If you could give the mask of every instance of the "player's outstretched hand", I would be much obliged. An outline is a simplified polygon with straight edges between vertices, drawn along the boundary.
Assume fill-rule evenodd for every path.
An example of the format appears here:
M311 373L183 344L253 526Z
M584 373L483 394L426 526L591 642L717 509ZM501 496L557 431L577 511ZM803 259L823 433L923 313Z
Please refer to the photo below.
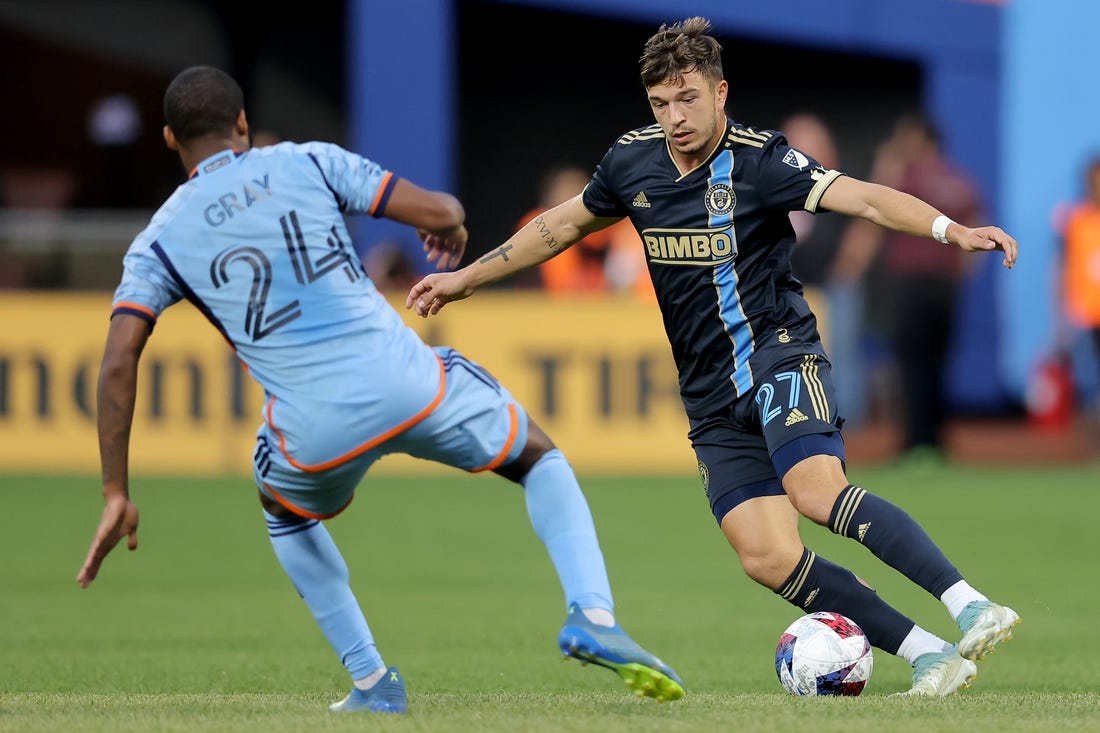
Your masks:
M1003 262L1003 266L1010 269L1014 266L1017 258L1018 246L1017 241L997 226L988 226L971 229L959 225L959 231L956 235L955 242L959 247L966 251L1002 250L1005 254Z
M424 317L437 314L447 302L468 298L475 290L465 284L464 269L455 272L431 274L427 275L412 287L406 299L406 308L414 310L419 316Z
M418 231L418 235L422 242L427 261L435 264L437 270L446 270L459 264L465 251L468 234L464 226L459 226L456 231L446 236L439 235L422 229Z
M96 533L83 565L76 578L79 585L85 588L96 578L103 560L124 536L128 537L127 545L129 550L135 550L138 545L137 531L139 518L138 508L125 496L115 496L107 499Z

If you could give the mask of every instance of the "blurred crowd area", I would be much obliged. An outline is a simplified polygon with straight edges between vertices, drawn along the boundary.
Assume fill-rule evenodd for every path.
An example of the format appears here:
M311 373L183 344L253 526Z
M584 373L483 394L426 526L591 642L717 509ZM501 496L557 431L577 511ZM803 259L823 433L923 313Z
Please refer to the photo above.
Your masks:
M96 4L62 2L59 9L29 0L0 3L0 63L11 72L4 83L8 110L34 111L4 115L0 144L0 290L113 290L119 276L121 254L158 205L185 179L176 157L163 148L161 103L164 87L180 67L207 62L230 71L242 84L256 145L317 139L347 145L345 4L320 3L308 18L282 18L207 0L155 3L113 2L109 24ZM960 415L1025 418L1042 429L1061 430L1081 415L1097 415L1100 336L1100 166L1081 160L1080 195L1050 213L1050 231L1071 258L1044 295L1057 303L1057 347L1039 366L1025 398L969 406L951 379L952 366L975 332L959 333L976 306L967 294L977 267L931 245L885 236L832 215L791 214L798 241L793 264L818 310L851 428L897 424L899 445L942 453L947 422ZM463 0L458 7L457 191L469 209L470 259L490 249L539 212L579 193L608 144L627 129L649 123L649 112L635 80L636 42L651 30L648 23L631 25L634 34L615 33L615 20L586 21L583 31L573 15L491 2ZM968 224L990 223L993 209L982 176L951 159L941 133L925 115L923 69L910 61L786 45L777 41L730 37L726 44L732 117L789 134L790 141L831 168L912 191ZM503 286L557 296L607 294L653 304L640 241L627 222L579 242L571 251ZM554 65L535 55L485 76L486 44L467 42L489 17L514 27L537 24L547 36L592 33L587 54L564 54ZM397 297L427 271L414 236L375 235L370 220L353 224L363 265L380 289ZM596 84L604 112L563 100L593 68L622 80ZM816 68L817 74L776 85L772 76L729 73L751 58L758 68ZM526 51L520 37L497 37L491 56L515 58ZM517 139L536 139L521 158L499 154L493 146ZM401 140L360 152L386 165L387 146L416 144ZM502 85L515 92L502 113L499 100ZM539 75L538 90L530 90L529 74Z
M335 0L317 3L306 16L264 13L214 0L171 0L161 3L121 0L102 2L11 0L0 2L0 62L15 72L5 78L5 102L8 110L34 110L33 114L6 114L0 121L0 251L3 287L101 289L114 287L118 256L151 213L185 179L177 158L163 147L161 103L164 87L183 66L204 62L228 70L242 85L255 142L322 140L350 146L353 113L348 91L347 3ZM653 30L649 21L576 15L490 0L455 0L453 22L458 62L453 106L438 113L454 122L455 190L467 207L471 258L491 249L510 234L521 219L556 196L549 179L569 169L588 176L608 145L626 130L652 121L636 80L638 45ZM731 97L734 113L760 127L773 127L799 107L817 108L830 119L852 174L868 172L875 138L885 137L896 112L919 104L920 71L913 63L884 57L868 75L864 56L785 45L760 39L731 37L725 47L731 69L751 59L766 65L818 66L837 80L828 84L794 79L780 88L762 75L744 75ZM556 263L537 277L510 284L518 287L639 289L636 259L622 243L621 230L613 234L619 245L605 247L594 237L575 268ZM384 282L403 283L427 271L414 236L377 229L373 220L353 221L361 254ZM490 32L492 22L508 27L537 27L546 37L566 37L585 54L562 53L550 61L519 34ZM401 175L399 149L418 142L388 138L359 151ZM562 100L559 114L547 114L546 99ZM879 108L859 109L868 95L880 101ZM378 105L403 105L403 100L385 99Z

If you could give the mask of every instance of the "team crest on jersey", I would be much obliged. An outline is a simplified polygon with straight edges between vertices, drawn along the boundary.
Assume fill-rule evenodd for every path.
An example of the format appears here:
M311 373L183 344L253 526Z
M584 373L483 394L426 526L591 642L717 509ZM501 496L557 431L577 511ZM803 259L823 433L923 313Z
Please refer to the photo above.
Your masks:
M736 195L732 188L728 185L719 183L709 187L705 196L705 205L709 213L716 216L727 215L736 207Z
M809 161L806 156L797 150L791 148L786 154L783 159L784 163L791 167L801 170L809 166Z
M706 493L709 489L709 471L706 465L702 461L698 461L698 468L704 491Z

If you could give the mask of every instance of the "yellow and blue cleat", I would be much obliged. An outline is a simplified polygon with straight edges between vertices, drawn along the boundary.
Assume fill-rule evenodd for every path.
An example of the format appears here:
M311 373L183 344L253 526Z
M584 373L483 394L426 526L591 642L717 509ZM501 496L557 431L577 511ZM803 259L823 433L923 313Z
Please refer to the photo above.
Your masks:
M662 702L680 699L685 695L683 682L672 668L640 646L617 625L611 627L596 625L588 619L580 608L574 605L570 609L565 622L558 636L558 644L565 657L578 659L584 664L595 664L615 671L638 697L650 697Z

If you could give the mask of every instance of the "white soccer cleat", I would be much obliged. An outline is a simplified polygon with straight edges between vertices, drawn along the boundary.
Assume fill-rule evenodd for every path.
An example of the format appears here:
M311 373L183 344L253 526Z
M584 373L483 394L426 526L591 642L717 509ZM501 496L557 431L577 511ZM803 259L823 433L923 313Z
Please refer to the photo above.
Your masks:
M922 654L915 662L913 676L913 684L910 690L892 695L891 697L905 696L912 697L940 697L950 695L962 687L968 687L977 675L977 667L975 663L960 656L956 647L944 652Z
M1012 638L1012 628L1020 622L1019 615L1011 608L997 604L991 601L974 601L967 605L957 619L959 627L963 634L958 646L959 654L967 660L980 660L994 651L997 644Z

